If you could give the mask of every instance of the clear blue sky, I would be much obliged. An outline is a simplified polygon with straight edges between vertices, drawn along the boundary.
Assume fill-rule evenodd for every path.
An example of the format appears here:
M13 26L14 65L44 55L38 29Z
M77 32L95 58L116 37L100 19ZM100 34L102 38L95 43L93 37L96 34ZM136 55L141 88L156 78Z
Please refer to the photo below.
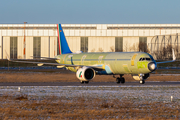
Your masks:
M55 24L59 23L66 24L180 24L180 0L1 0L0 5L0 24L20 24L24 22L28 22L30 24Z

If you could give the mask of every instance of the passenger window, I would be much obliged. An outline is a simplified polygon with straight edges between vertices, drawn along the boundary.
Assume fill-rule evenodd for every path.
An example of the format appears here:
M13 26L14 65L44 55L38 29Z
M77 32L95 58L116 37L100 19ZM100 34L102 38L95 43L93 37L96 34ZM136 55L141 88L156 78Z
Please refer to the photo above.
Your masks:
M146 60L144 59L146 58L142 58L142 61Z
M142 61L142 58L140 58L139 61Z

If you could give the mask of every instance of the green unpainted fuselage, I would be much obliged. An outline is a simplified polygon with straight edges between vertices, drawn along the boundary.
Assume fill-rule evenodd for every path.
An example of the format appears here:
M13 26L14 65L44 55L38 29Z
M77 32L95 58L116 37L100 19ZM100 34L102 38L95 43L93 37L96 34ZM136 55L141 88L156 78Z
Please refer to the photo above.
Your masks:
M152 62L156 63L152 56L150 54L142 52L106 52L104 53L77 53L64 54L56 56L57 59L58 57L58 60L55 60L60 64L78 65L89 66L97 66L102 67L105 72L105 74L144 74L152 72L148 69L148 65L151 61ZM76 67L66 67L70 70L74 72L75 72L79 69Z

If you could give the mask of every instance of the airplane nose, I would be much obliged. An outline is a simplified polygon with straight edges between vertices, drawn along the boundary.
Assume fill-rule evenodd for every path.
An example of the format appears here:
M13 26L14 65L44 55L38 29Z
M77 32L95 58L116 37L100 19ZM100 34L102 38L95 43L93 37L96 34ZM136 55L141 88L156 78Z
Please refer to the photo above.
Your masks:
M155 63L153 62L152 62L148 64L148 68L151 72L155 70L156 70L157 67Z

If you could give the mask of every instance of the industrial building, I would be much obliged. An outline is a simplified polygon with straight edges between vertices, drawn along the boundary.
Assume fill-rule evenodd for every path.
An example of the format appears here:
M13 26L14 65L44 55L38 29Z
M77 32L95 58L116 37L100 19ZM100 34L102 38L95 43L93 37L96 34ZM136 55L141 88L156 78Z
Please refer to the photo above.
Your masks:
M175 52L177 57L179 54L179 45L178 41L180 30L180 24L62 24L63 29L70 48L72 52L80 51L87 52L118 52L139 51L143 51L148 52L153 55L156 59L160 59L158 57L160 52L169 46L175 48ZM13 59L33 59L32 55L33 56L40 57L52 57L52 58L58 54L57 37L57 24L0 24L0 59L6 59L7 57L6 53ZM163 59L167 57L166 55Z

